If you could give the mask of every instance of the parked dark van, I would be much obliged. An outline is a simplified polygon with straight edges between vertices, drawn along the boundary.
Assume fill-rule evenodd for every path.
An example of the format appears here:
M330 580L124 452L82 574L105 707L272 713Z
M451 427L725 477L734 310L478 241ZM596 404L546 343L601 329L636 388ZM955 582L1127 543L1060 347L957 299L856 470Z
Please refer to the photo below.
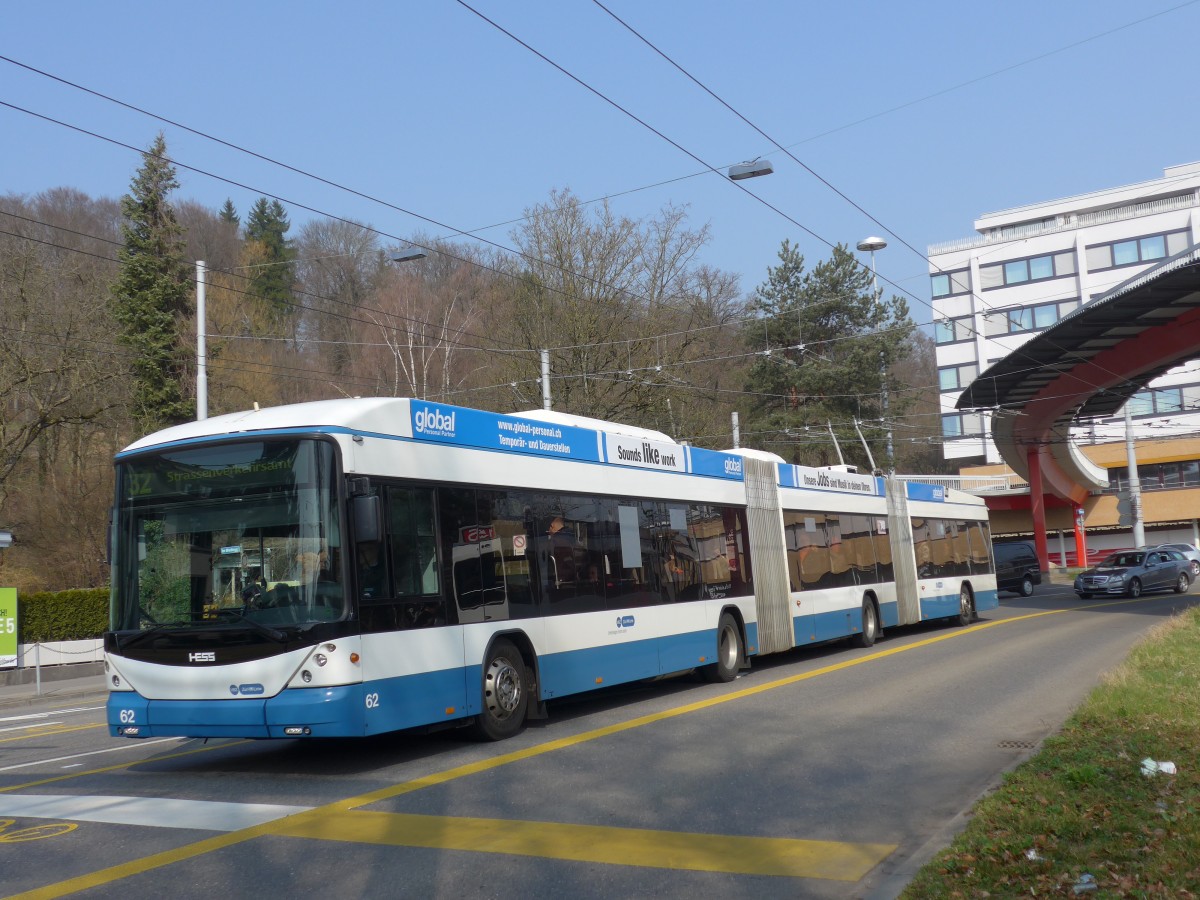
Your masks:
M1027 597L1033 594L1035 586L1041 584L1041 571L1034 544L1029 541L1016 541L993 544L996 569L997 588L1001 591L1015 592Z

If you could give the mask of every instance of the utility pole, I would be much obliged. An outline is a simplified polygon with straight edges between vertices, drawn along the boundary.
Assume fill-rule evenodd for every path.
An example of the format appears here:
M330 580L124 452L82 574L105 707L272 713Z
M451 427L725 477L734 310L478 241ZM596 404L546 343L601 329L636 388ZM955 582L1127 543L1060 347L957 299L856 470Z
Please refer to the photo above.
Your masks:
M1137 469L1137 462L1131 410L1127 400L1124 409L1124 413L1126 436L1126 449L1129 483L1130 505L1132 521L1132 531L1134 546L1139 548L1145 546L1145 537L1141 497L1140 480Z
M208 416L207 368L206 353L206 327L205 262L199 259L196 263L197 366L196 395L196 421L205 420Z
M889 476L894 474L893 430L889 418L889 399L888 395L886 361L883 351L880 351L881 409L882 424L886 430L886 469ZM876 305L881 301L881 295L877 281L877 271L875 263L875 252L886 247L887 243L882 237L870 236L858 242L855 248L860 251L869 251L871 256L872 293Z

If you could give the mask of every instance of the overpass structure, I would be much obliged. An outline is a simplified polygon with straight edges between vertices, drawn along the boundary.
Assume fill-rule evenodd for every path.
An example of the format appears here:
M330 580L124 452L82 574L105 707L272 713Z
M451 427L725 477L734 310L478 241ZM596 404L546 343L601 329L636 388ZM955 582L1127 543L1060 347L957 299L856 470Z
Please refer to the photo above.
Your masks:
M1108 486L1107 472L1087 459L1069 435L1071 426L1085 419L1115 417L1131 396L1176 365L1200 356L1200 247L1193 247L1120 284L1092 302L1072 312L981 373L963 392L956 405L959 410L992 409L992 434L1001 457L1029 483L1036 547L1043 571L1048 569L1045 509L1047 495L1074 506L1078 557L1084 560L1082 504L1090 493Z

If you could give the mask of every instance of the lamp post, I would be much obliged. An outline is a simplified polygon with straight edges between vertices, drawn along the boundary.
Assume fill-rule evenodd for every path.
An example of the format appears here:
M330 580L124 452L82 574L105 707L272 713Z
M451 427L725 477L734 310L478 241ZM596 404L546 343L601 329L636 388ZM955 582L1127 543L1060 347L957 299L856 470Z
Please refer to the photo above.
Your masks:
M892 426L889 420L889 399L887 381L886 361L884 353L880 350L881 414L886 430L886 467L888 476L894 474L894 455ZM888 243L882 238L877 236L870 236L859 241L855 248L860 251L869 251L871 255L872 296L877 304L881 299L878 285L875 261L875 251L885 249Z

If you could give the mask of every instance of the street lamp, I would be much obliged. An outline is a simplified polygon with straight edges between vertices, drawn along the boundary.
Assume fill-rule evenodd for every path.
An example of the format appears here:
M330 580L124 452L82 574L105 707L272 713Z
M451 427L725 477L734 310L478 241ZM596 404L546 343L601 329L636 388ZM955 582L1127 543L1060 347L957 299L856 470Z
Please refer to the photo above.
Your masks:
M892 426L888 418L889 410L889 401L885 354L880 350L881 410L881 414L886 430L886 463L888 476L894 474L894 455ZM870 251L871 257L872 291L875 301L879 303L880 297L877 281L877 271L875 263L875 252L886 247L887 243L882 237L870 236L859 241L856 246L857 251Z
M399 249L388 256L392 262L399 263L412 261L424 258L428 255L425 248L410 244L405 248Z
M774 170L770 160L760 158L755 160L744 162L730 167L727 174L729 179L735 181L772 174Z
M882 238L877 236L870 236L858 242L855 248L860 251L870 251L871 258L872 288L877 300L879 296L877 284L877 273L875 265L875 251L885 249L888 243Z

